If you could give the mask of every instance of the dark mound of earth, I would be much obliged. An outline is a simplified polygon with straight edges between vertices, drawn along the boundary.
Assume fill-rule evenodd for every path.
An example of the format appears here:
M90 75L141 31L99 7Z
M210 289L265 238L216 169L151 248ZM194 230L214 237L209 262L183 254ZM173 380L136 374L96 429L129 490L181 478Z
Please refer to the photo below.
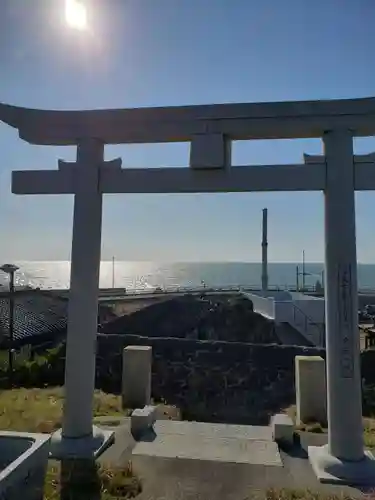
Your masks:
M217 340L269 344L279 342L274 330L274 323L253 311L253 305L251 301L240 296L211 295L207 294L202 296L196 295L186 295L150 305L129 315L125 315L110 321L101 326L100 333L113 334L139 335L146 337L170 337L203 340Z

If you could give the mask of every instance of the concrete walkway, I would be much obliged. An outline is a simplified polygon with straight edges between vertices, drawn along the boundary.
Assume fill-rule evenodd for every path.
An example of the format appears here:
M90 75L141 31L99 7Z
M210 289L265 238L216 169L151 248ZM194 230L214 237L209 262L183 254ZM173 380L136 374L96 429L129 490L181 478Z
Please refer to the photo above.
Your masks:
M283 488L306 489L326 494L349 495L355 498L362 497L362 493L357 489L319 484L307 459L307 446L324 444L327 440L325 435L302 434L301 441L288 450L279 450L276 444L272 442L270 429L266 427L238 426L189 422L156 421L154 431L143 437L142 441L136 442L130 434L130 419L124 418L116 429L116 443L100 457L100 462L122 467L131 459L135 471L142 479L143 491L138 500L204 500L244 500L254 498L266 498L266 491L271 488Z

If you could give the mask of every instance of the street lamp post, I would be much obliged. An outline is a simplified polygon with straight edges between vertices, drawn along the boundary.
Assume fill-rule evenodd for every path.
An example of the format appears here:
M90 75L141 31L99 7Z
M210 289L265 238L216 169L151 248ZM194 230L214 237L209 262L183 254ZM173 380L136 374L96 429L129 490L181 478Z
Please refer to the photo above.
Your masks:
M14 283L14 278L15 272L19 269L16 265L10 264L5 264L0 267L0 270L9 275L9 333L8 356L8 365L9 383L12 387L13 377L13 349L14 327L14 290L15 292Z

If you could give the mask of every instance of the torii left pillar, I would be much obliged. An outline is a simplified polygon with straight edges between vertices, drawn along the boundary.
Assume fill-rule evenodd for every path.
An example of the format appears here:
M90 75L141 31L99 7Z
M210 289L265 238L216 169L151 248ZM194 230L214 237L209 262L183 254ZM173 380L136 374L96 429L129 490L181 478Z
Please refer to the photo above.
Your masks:
M100 190L100 171L104 164L104 144L93 139L78 143L77 160L75 164L60 163L60 169L72 169L72 179L74 187L74 206L70 288L69 299L65 378L65 400L62 429L56 432L52 439L51 453L54 458L87 458L96 457L113 439L113 432L104 431L92 426L93 397L95 386L95 368L99 282L101 246L102 206L102 194Z

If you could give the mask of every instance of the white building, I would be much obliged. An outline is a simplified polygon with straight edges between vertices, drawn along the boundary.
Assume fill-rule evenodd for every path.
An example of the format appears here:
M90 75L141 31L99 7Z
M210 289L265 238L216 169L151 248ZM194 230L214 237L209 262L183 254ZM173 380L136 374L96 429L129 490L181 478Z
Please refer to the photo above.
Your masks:
M313 344L321 347L325 347L325 303L324 298L320 298L307 295L298 292L282 291L269 291L249 292L243 291L241 292L253 302L254 311L274 321L276 325L287 323L297 330L300 334Z

